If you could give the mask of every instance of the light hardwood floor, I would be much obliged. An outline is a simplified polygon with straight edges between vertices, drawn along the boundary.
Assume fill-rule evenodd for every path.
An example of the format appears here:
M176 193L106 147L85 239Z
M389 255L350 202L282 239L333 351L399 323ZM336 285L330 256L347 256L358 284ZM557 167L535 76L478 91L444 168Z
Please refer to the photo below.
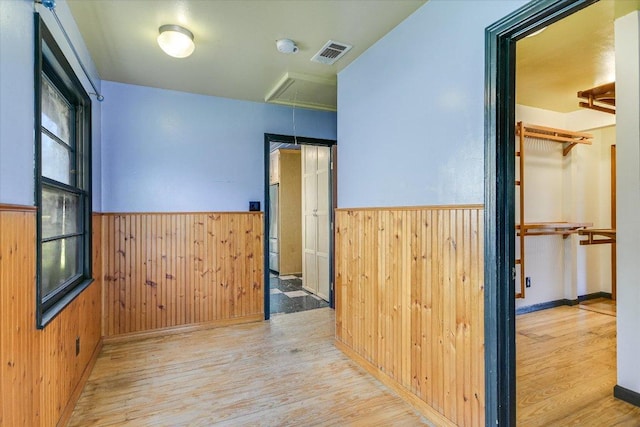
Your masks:
M613 397L613 388L616 383L616 320L614 303L602 300L581 306L565 306L518 316L516 321L517 383L517 412L518 426L640 426L640 409Z
M598 313L610 315L615 317L617 312L616 305L615 301L609 299L601 298L585 301L579 304L579 308L586 310L598 312Z
M336 349L333 343L335 318L333 310L325 308L305 312L274 316L270 322L255 323L146 339L134 342L105 344L100 356L70 420L69 426L173 426L250 425L283 426L339 425L398 426L431 425L410 406Z

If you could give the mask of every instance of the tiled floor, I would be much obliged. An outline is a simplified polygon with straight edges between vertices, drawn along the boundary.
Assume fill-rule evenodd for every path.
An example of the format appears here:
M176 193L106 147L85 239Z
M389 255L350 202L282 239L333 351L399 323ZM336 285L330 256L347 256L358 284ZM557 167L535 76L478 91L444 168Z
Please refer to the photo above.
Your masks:
M328 303L320 298L306 291L302 287L302 281L300 277L292 276L279 276L270 273L270 314L281 314L297 312L326 307L328 307Z

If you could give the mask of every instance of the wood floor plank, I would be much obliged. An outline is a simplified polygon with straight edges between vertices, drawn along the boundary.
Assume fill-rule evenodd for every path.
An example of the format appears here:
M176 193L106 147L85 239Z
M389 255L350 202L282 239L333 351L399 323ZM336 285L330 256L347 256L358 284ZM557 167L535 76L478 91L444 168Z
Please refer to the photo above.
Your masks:
M136 342L106 343L73 414L68 426L146 426L169 425L173 426L302 425L432 425L409 405L335 348L333 343L335 322L333 310L327 308L292 314L274 316L270 322L254 323L145 339Z
M518 316L516 321L517 381L517 414L518 426L640 426L640 409L613 397L613 388L616 383L616 318L609 313L616 313L610 302L600 302L592 304L598 311L576 306L572 307L564 306Z
M579 304L579 308L586 310L598 312L602 314L606 314L616 316L616 304L614 300L603 298L596 298L598 299L588 300L583 302Z

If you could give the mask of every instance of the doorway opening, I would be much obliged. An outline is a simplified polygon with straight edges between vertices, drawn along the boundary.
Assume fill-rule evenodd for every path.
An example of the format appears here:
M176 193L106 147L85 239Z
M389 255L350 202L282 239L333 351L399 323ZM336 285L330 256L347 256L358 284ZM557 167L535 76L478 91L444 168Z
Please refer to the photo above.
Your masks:
M265 320L274 314L289 313L330 306L334 307L333 285L334 265L333 210L336 204L336 141L284 135L265 134L265 240L264 244L265 274Z
M544 374L543 369L532 362L523 367L517 363L522 341L534 338L562 341L553 336L554 332L567 326L548 323L540 330L519 334L514 300L516 295L516 240L514 236L516 201L514 184L517 180L515 160L517 151L514 135L518 110L516 104L517 44L527 36L575 14L597 2L592 0L562 0L530 3L488 28L486 34L485 187L485 333L486 424L515 425L520 421L518 369ZM571 370L561 367L556 372L557 388L567 389L566 397L578 397L577 402L569 403L560 398L538 407L538 415L544 416L548 408L562 406L573 413L573 419L560 414L552 421L542 419L541 424L636 424L640 418L640 394L625 386L635 380L637 357L633 350L637 343L637 306L628 303L637 296L637 288L633 286L638 269L634 258L624 258L624 263L620 263L620 253L632 252L639 237L635 224L640 195L637 191L637 173L639 169L638 96L637 86L639 75L637 42L640 32L637 6L627 2L611 2L615 7L615 57L621 70L615 73L618 98L615 102L617 120L613 129L597 125L598 119L583 128L592 133L615 132L615 137L600 135L600 150L614 160L603 167L618 178L611 180L611 207L606 199L602 204L605 210L618 206L610 213L612 230L582 230L587 247L597 239L606 239L600 243L610 245L613 237L618 248L618 262L612 270L617 271L610 281L617 281L617 305L615 326L607 316L613 315L613 310L586 304L581 317L594 317L590 313L604 314L597 323L609 323L608 341L603 346L605 353L615 347L615 352L600 359L589 353L598 344L597 339L573 347L573 352L565 359L572 367L581 360L589 359L592 363L581 371L586 380L605 363L614 363L615 378L594 402L591 386L580 391L583 378L568 379L566 375ZM539 351L538 359L560 360L563 356L551 347ZM626 232L617 233L616 224ZM588 329L581 334L595 335ZM601 377L600 382L612 381ZM526 218L520 226L526 226Z
M603 415L613 399L613 389L616 383L616 311L615 292L616 245L615 234L615 146L616 140L614 2L605 1L595 3L545 27L544 31L517 40L515 48L515 149L515 265L516 419L518 424L580 424L586 419L617 423L616 414ZM595 87L608 94L601 105L580 98L581 93L592 92Z
M592 4L595 0L562 0L529 3L486 29L486 53L485 88L486 98L485 121L485 325L485 419L487 424L516 425L517 390L516 383L516 312L515 308L516 286L516 241L514 237L516 206L516 149L514 133L516 126L516 42Z

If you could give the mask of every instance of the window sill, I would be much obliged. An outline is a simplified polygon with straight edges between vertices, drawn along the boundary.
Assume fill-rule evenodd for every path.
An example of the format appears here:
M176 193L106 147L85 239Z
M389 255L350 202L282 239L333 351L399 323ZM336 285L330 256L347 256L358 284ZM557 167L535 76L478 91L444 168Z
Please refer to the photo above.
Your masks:
M79 284L45 312L40 314L37 325L38 329L44 329L48 323L49 323L59 314L79 295L94 282L93 278L84 281Z

